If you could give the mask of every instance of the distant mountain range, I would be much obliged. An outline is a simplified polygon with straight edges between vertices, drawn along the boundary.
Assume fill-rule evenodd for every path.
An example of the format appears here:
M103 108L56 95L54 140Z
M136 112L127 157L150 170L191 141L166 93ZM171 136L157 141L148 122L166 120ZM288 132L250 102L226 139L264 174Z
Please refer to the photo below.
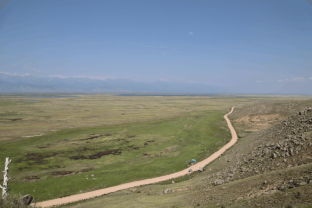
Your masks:
M69 78L47 77L24 76L18 75L9 75L4 73L0 73L0 92L87 92L93 93L117 92L121 93L130 92L143 92L166 93L227 93L228 90L216 87L199 84L176 82L168 82L157 80L158 81L145 82L135 81L127 79L113 79L101 80L86 78Z
M312 95L312 78L301 81L278 82L278 81L257 82L250 80L248 82L242 83L236 86L218 87L200 83L182 82L177 82L161 81L159 80L146 82L130 80L131 79L108 79L104 80L85 78L70 78L48 77L23 76L21 75L8 75L10 74L0 72L0 92L62 92L101 93L237 93L260 94L293 94Z

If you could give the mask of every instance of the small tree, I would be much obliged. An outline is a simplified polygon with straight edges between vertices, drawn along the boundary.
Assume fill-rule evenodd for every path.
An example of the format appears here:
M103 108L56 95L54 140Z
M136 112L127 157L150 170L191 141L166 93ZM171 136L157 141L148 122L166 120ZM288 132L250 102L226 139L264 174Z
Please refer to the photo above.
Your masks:
M8 193L8 182L10 179L8 176L9 165L11 161L11 159L10 161L8 156L6 159L5 166L5 170L3 171L4 175L4 177L3 186L0 185L0 187L2 190L2 198L5 199L8 194L7 191Z

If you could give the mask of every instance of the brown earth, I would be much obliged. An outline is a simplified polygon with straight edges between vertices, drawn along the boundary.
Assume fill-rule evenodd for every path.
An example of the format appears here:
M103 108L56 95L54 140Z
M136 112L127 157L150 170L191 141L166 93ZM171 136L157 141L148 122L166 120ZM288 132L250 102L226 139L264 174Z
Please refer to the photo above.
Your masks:
M245 126L244 131L248 131L250 132L262 130L267 128L281 120L285 119L285 117L278 114L269 114L265 115L251 115L245 116L241 118L235 120L235 121L237 124L241 124Z

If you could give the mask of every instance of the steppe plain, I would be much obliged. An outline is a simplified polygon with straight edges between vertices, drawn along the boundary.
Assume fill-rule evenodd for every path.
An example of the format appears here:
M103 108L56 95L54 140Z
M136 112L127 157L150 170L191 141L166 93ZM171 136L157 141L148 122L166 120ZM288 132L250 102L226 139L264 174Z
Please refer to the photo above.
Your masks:
M124 183L169 174L184 169L190 165L185 162L193 158L199 161L206 158L229 141L231 137L223 117L233 105L238 110L230 116L240 138L244 138L253 132L265 129L283 119L298 109L311 105L311 98L307 97L238 95L238 96L217 95L213 96L126 96L104 95L76 95L72 97L32 97L21 95L10 95L2 94L0 98L0 161L4 161L5 157L13 158L10 169L11 180L9 186L13 192L33 195L40 201L57 198L113 186ZM196 172L190 175L176 179L174 184L170 181L127 190L79 203L80 207L97 207L100 203L110 207L123 207L123 202L127 207L170 206L178 206L178 202L185 200L200 181L201 173ZM179 190L169 195L161 194L168 185L171 189ZM208 169L204 174L212 173L223 165L216 160L217 168ZM0 169L4 168L4 164L0 162ZM191 202L188 206L193 206Z

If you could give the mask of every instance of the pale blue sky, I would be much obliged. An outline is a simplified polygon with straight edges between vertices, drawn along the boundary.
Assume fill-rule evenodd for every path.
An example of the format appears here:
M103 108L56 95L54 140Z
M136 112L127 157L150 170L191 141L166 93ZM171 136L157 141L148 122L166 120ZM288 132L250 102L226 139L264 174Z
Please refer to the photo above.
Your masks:
M190 82L200 82L218 86L248 86L248 83L273 82L298 81L293 78L301 77L308 81L312 74L312 6L303 0L264 0L258 1L242 0L108 0L11 0L0 11L0 72L46 76L52 75L65 76L86 76L95 78L122 77L144 81L159 79L173 81L182 80Z

